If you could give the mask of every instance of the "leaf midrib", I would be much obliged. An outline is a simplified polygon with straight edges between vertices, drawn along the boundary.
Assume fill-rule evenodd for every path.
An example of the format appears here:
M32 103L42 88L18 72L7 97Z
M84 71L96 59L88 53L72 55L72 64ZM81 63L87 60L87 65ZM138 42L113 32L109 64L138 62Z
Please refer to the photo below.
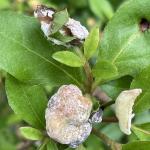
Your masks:
M113 65L119 57L124 51L126 47L130 45L133 41L141 35L140 32L136 32L138 33L133 34L128 38L127 42L125 42L118 52L116 56L113 58L112 63Z
M28 96L22 87L22 86L19 85L20 88L23 92L24 97L26 97L27 102L26 100L28 106L30 107L32 111L35 116L35 118L39 121L42 126L42 127L46 128L44 126L44 124L41 119L40 119L38 114L34 108L33 108L32 104L29 99Z
M16 43L21 46L23 47L29 52L36 55L37 56L41 59L42 59L47 62L51 64L63 72L69 77L73 80L80 86L81 86L80 82L73 77L73 76L63 69L57 65L46 58L41 55L37 53L31 49L25 46L24 44L20 43L13 38L6 36L5 36L3 32L0 32L1 35L5 38L9 39L9 40L14 42L15 43Z

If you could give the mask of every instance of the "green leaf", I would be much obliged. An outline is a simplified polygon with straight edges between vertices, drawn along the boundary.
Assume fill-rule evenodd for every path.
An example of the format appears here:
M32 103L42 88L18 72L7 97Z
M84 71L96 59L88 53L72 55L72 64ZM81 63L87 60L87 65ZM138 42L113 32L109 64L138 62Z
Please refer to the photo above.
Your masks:
M132 124L132 129L133 131L140 140L149 140L150 142L150 132L148 131L133 125ZM150 124L149 125L150 127Z
M39 148L38 150L58 150L57 145L53 140L49 138L49 139L46 138Z
M0 0L0 9L4 9L9 8L10 4L11 5L9 0Z
M6 91L8 99L9 104L15 113L19 115L20 117L31 125L37 128L41 128L44 129L45 127L45 111L47 103L47 99L46 95L44 91L40 86L36 85L28 85L20 82L14 78L9 76L6 80Z
M106 60L113 64L114 65L118 68L118 73L117 77L120 77L126 75L131 75L133 76L140 72L143 68L149 65L150 65L150 32L148 31L142 32L140 28L140 23L142 19L143 18L148 19L146 20L150 21L150 1L148 0L140 1L142 0L129 0L122 5L115 14L113 18L110 21L105 29L103 38L102 38L100 51L99 58L99 59Z
M63 35L59 32L56 33L51 36L51 37L60 41L66 43L70 42L75 39L75 37L67 36L68 35Z
M101 140L99 140L101 139L96 136L92 134L91 134L85 142L84 144L87 150L105 150L104 146Z
M63 84L72 83L76 84L80 86L80 80L81 78L79 69L71 68L61 65L52 59L51 55L57 50L61 50L63 47L52 45L46 39L41 31L39 24L34 18L26 16L12 12L0 12L0 18L1 21L0 26L0 57L1 55L0 64L0 68L1 68L21 81L30 83L35 84L48 84L51 86L58 86ZM9 27L11 23L11 28Z
M110 61L102 61L102 60L96 63L96 64L92 70L93 74L97 81L98 82L113 79L111 78L118 74L116 66L110 63L108 62Z
M63 27L63 24L64 26L67 22L69 18L69 16L67 10L68 9L65 9L61 11L55 13L54 16L52 27L51 34L54 34L55 33Z
M21 135L27 139L32 140L42 140L43 136L43 134L38 130L34 128L30 127L22 127L18 130L20 130Z
M144 130L146 130L150 132L150 123L145 123L143 124L136 124L136 126Z
M107 95L113 99L116 99L121 92L125 90L128 90L130 87L130 85L132 81L132 77L128 76L123 77L116 80L111 81L100 86L103 91L107 93Z
M47 150L58 150L56 143L51 139L50 138L47 144Z
M72 52L66 51L59 51L61 52L57 52L52 55L53 58L59 62L72 67L80 67L84 65L85 61L81 58Z
M88 59L93 56L93 55L96 51L99 43L99 35L100 37L99 33L99 29L100 28L96 27L92 29L89 35L85 40L84 45L84 54L87 59Z
M0 150L16 150L16 143L15 145L14 141L11 140L15 138L14 137L12 134L13 134L11 130L8 130L8 127L7 130L9 131L1 130L0 131Z
M143 92L142 92L143 94L141 96L136 102L134 106L135 113L136 111L137 113L140 112L144 111L150 108L150 99L149 101L150 95L150 67L148 67L142 71L133 81L131 85L131 88L141 88Z
M111 5L108 0L89 0L90 7L94 14L100 18L100 19L104 20L106 16L109 20L113 15L114 13L113 10L113 9Z
M137 142L133 142L126 144L125 143L122 147L122 150L149 150L150 146L150 141L135 141Z

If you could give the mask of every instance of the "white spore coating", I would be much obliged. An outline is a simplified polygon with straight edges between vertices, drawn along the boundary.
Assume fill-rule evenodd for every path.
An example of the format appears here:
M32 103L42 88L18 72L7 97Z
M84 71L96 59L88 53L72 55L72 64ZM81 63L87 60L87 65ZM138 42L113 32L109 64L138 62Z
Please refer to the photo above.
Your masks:
M87 98L83 96L81 91L77 86L73 85L64 85L59 88L59 89L56 94L53 95L50 99L48 103L48 107L47 107L45 116L46 120L46 127L48 135L55 140L63 144L68 144L72 147L76 147L86 139L89 135L92 129L92 126L88 121L92 107L92 102Z
M142 90L140 89L133 89L131 90L127 90L120 93L115 102L115 109L116 115L119 121L119 126L122 132L123 132L128 135L131 134L131 121L134 116L134 113L132 113L132 108L137 97L141 94Z

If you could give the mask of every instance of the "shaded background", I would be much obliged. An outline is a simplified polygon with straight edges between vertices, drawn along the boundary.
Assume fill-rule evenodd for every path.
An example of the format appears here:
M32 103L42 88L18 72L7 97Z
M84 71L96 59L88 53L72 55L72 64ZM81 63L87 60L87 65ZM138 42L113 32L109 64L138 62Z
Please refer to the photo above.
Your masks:
M65 8L67 8L70 15L73 18L80 21L83 24L90 30L94 25L99 25L101 33L102 33L105 26L116 10L124 0L112 0L108 1L104 0L96 0L97 3L91 3L92 0L0 0L0 10L2 11L9 10L28 15L33 16L33 12L37 4L44 4L48 6L56 8L58 10ZM0 150L31 150L37 149L37 146L41 144L38 142L32 142L25 139L21 136L18 130L20 126L26 125L26 123L21 120L18 116L13 113L11 109L8 105L4 86L5 78L6 74L0 68ZM119 127L118 129L118 124L114 123L103 123L97 126L102 132L106 134L111 138L119 142L124 143L131 141L137 140L136 136L133 133L128 137L121 133ZM112 94L108 95L112 98L115 98L118 94L121 91L129 88L132 78L128 76L124 79L127 82L123 82L119 79L116 81L112 81L106 85L102 85L102 89ZM88 150L101 150L108 149L98 138L93 135L91 135L83 145L88 146ZM150 121L149 112L140 113L136 116L134 120L135 123L144 123ZM107 115L112 116L113 114L113 109L109 108L111 109L107 109L104 115L107 116ZM64 148L59 148L62 149Z

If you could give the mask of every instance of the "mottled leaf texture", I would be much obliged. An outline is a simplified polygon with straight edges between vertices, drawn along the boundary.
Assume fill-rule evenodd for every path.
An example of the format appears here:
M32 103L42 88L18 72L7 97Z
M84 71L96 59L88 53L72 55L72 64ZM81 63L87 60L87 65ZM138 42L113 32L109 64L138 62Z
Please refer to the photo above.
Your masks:
M56 62L51 56L56 50L61 50L62 47L49 44L49 43L41 31L40 25L34 18L14 13L15 12L4 12L4 11L0 13L0 57L1 55L0 62L0 68L1 68L19 80L28 82L36 84L48 84L52 86L69 83L73 82L78 85L80 84L77 78L80 74L78 70L73 68L65 67Z
M88 59L93 56L93 55L96 51L99 43L99 35L100 37L99 32L99 28L98 27L94 27L91 31L89 35L86 39L84 45L84 54L87 59Z
M109 0L89 0L90 7L94 14L101 19L105 19L106 16L109 20L113 15L113 7L112 9L110 2L109 4Z
M149 140L150 142L150 131L144 129L136 126L132 125L132 130L134 133L138 138L138 139L143 140ZM150 122L149 125L150 127Z
M150 1L148 0L140 1L142 0L130 0L126 2L118 9L118 10L114 16L110 21L107 26L104 32L104 35L102 39L101 44L99 58L101 60L106 60L115 65L118 69L119 74L117 76L131 75L135 75L145 67L149 65L150 65L150 32L147 30L144 31L141 29L142 23L143 18L148 21L150 21Z
M150 109L150 67L148 67L144 69L133 81L131 85L131 88L140 88L144 91L141 93L143 93L141 97L137 100L134 106L135 113L136 112L140 112L144 111L148 109Z
M132 142L124 145L122 146L122 150L149 150L150 148L150 141L135 141L137 142Z
M27 139L32 140L42 140L43 136L43 134L41 133L42 132L34 128L30 127L22 127L18 130L20 130L21 135Z
M14 78L10 76L8 76L6 82L6 90L9 104L15 113L19 115L24 120L30 124L31 125L35 127L44 129L45 127L45 111L47 103L47 99L46 95L44 91L40 86L36 85L28 85L20 82Z
M53 58L57 61L63 64L73 67L79 67L84 66L84 62L85 64L84 60L72 52L66 51L59 51L61 52L57 52L52 55Z

